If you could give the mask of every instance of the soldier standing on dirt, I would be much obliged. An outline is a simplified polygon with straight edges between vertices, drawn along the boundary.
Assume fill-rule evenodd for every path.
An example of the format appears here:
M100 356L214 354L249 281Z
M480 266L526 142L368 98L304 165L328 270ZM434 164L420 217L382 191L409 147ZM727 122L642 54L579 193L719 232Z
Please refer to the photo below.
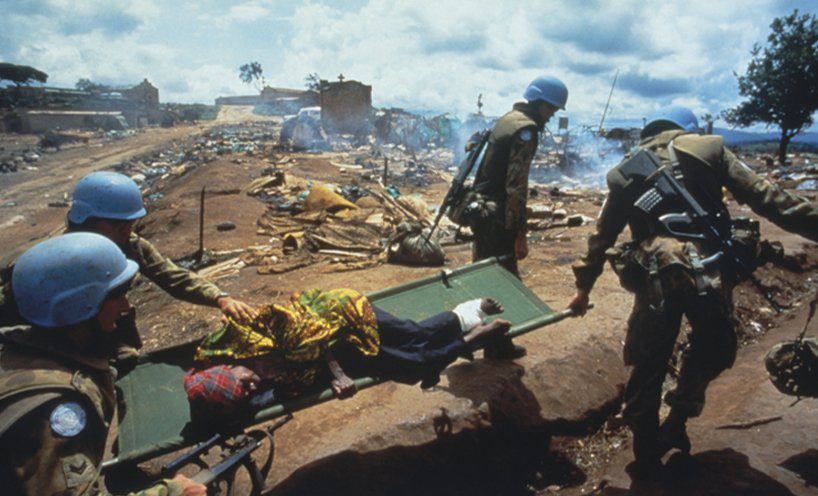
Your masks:
M527 232L526 208L530 165L538 149L538 133L544 130L545 125L558 110L564 110L568 95L568 90L564 83L555 77L548 76L535 78L522 95L528 101L515 103L512 110L501 117L491 130L486 150L475 176L474 191L483 197L486 214L474 227L473 262L497 256L512 255L502 262L505 267L519 278L518 260L524 259L528 253L526 236ZM517 358L525 355L526 351L523 346L515 346L510 342L496 349L487 348L485 353L496 358Z
M607 174L609 194L598 219L596 232L588 239L588 250L573 266L577 291L567 306L580 314L586 313L591 289L609 259L624 288L635 295L624 347L624 362L633 368L624 393L624 416L633 433L634 463L627 469L633 478L659 476L663 455L673 447L689 454L690 444L686 431L686 419L699 415L704 407L706 387L723 371L733 365L737 349L736 325L740 322L733 314L732 290L738 279L725 263L726 256L710 258L718 252L709 244L672 234L658 218L664 211L646 213L641 202L652 185L647 181L626 180L623 169L630 156ZM651 117L642 132L638 150L651 149L710 217L723 202L723 186L738 200L784 229L818 242L818 212L808 200L788 193L754 173L725 148L721 136L698 136L698 120L688 108L670 106L661 109ZM692 327L676 387L665 395L664 401L672 408L660 428L659 419L662 387L684 314ZM618 236L627 224L634 240L614 248Z
M117 244L127 257L138 264L140 273L148 278L174 297L192 303L220 308L224 315L238 321L244 321L256 315L252 307L231 297L205 278L178 266L168 259L164 258L152 244L132 231L133 222L146 214L141 193L135 181L119 173L102 171L88 174L79 181L74 191L72 205L68 213L66 232L91 232L103 235ZM19 318L13 304L13 288L10 283L12 270L17 259L30 244L19 247L6 255L0 264L0 326L15 323ZM135 326L135 314L132 312L120 322L117 336L123 343L138 348L142 345Z
M13 276L19 311L26 324L0 328L0 477L5 495L95 494L109 428L115 409L114 377L109 362L116 350L111 337L119 316L130 309L126 293L138 269L137 263L127 259L113 242L95 233L75 233L49 239L34 246L19 258ZM144 496L206 495L206 487L180 475L171 480L164 480L138 494Z

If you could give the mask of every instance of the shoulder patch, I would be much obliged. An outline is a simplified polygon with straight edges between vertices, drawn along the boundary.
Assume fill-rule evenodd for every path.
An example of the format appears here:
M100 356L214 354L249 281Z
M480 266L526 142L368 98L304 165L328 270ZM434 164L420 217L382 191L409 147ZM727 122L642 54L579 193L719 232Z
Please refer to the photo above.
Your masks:
M57 434L64 437L72 437L77 435L85 428L87 416L84 408L78 402L67 402L59 405L52 411L50 418L50 425L52 430Z
M526 142L531 141L532 137L532 133L529 129L525 129L520 132L520 138L521 140Z

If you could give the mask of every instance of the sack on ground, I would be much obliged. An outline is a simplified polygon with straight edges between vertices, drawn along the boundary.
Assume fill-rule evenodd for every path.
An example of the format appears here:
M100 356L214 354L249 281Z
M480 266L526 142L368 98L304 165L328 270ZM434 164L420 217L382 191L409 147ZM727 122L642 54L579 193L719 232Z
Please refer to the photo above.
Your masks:
M387 257L387 261L391 263L401 263L430 266L441 265L445 260L445 254L442 247L437 239L431 238L426 242L430 232L429 228L424 229L416 223L404 222L398 225L396 232L389 240Z

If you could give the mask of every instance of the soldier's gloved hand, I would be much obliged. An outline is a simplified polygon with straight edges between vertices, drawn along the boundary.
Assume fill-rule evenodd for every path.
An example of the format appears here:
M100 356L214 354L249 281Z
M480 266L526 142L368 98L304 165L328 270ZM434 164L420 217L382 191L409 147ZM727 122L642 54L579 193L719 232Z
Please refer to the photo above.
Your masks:
M181 485L184 492L185 496L207 496L207 490L206 486L194 481L183 475L178 474L172 479Z
M236 300L229 296L221 296L216 301L223 314L222 321L226 322L228 317L233 318L234 321L242 323L246 323L257 317L255 310L249 305L241 301Z

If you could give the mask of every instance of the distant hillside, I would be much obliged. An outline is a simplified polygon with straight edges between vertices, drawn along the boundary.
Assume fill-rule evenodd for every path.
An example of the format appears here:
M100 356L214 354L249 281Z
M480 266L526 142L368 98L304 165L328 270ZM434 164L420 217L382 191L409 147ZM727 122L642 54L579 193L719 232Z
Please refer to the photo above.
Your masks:
M726 144L734 144L755 142L764 141L780 141L780 134L776 132L760 133L748 132L719 128L714 128L713 134L715 134L723 136ZM805 143L813 145L818 145L818 133L814 132L806 132L796 136L792 141L796 143Z

